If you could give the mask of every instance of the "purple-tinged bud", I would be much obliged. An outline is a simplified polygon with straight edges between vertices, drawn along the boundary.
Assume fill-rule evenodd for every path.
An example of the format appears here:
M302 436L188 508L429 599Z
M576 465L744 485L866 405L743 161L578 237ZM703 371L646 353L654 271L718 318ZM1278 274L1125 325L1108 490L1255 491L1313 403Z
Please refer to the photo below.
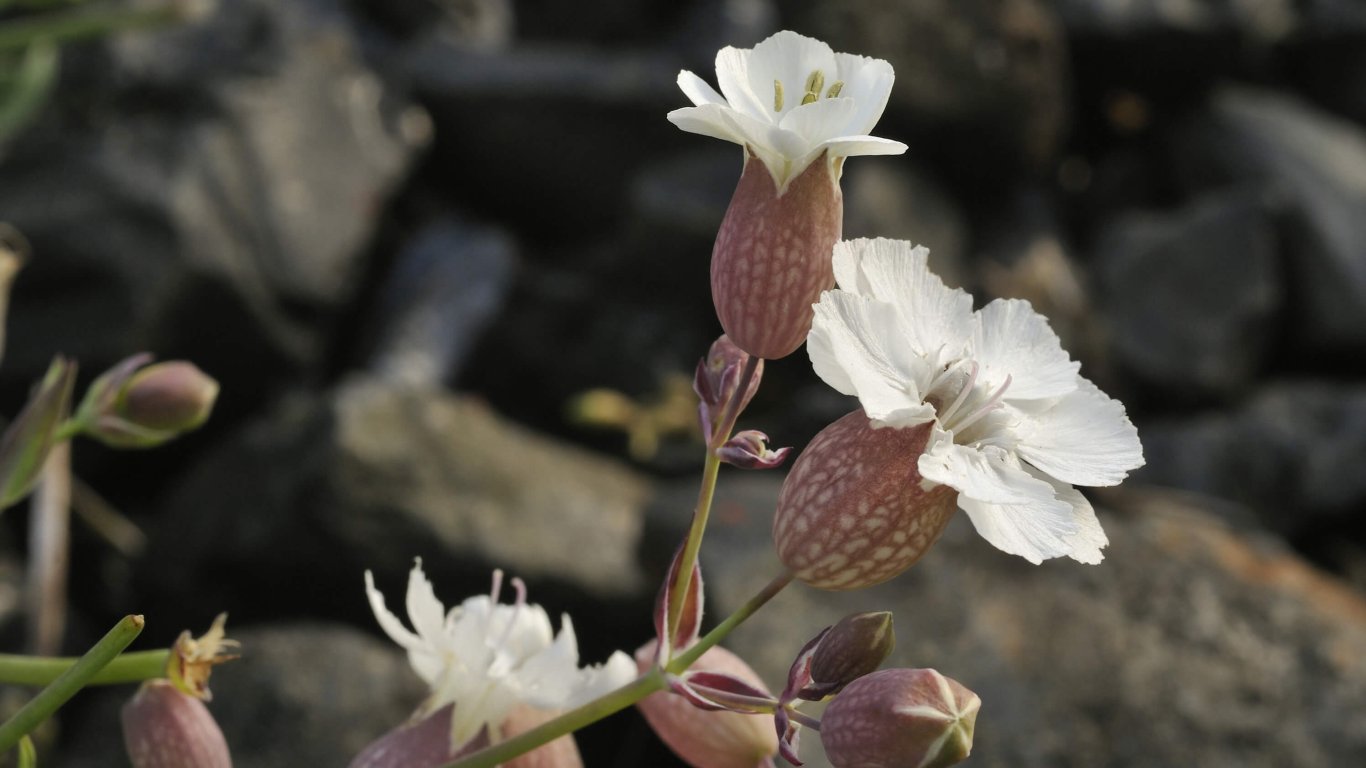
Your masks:
M772 469L782 465L791 451L791 447L784 447L774 451L767 448L768 435L756 430L747 430L736 434L716 452L722 461L743 469Z
M822 430L800 455L782 486L772 532L779 557L798 579L814 587L832 590L849 590L874 585L893 578L916 562L943 531L956 507L956 491L949 486L924 484L917 465L930 434L931 424L901 429L875 429L862 410L848 414Z
M749 356L723 334L712 344L706 357L700 360L695 374L693 388L699 399L699 410L705 439L709 443L730 403L736 396ZM742 412L756 393L763 375L763 359L756 359L755 368L735 409L736 416Z
M811 658L810 671L814 696L802 696L817 700L837 693L850 683L877 670L894 648L895 637L891 612L882 611L852 614L837 622L820 640Z
M978 696L960 684L931 669L888 669L867 675L853 682L829 704L821 718L821 740L828 758L835 768L945 768L959 763L970 754L980 701Z
M771 764L772 757L778 750L773 716L765 714L750 715L727 711L709 711L698 708L682 696L669 692L651 694L636 704L657 735L685 762L694 768L753 768ZM740 679L761 690L767 689L756 673L740 658L718 646L707 650L690 669L698 671L719 673ZM652 666L655 654L655 641L651 641L636 652L637 665L643 673Z
M202 425L210 415L219 390L218 383L191 363L184 361L170 361L149 365L150 355L141 354L127 358L102 375L91 385L75 417L86 434L115 448L140 448L155 447Z
M813 316L812 306L824 291L834 286L832 254L842 230L843 204L838 175L842 157L832 162L823 154L781 189L764 163L747 151L743 172L719 230L712 255L711 280L713 299L721 325L731 340L746 353L765 359L779 359L793 352L805 341Z
M469 744L454 750L451 745L451 721L454 704L449 704L422 718L402 723L365 747L349 764L349 768L435 768L450 762L472 747L477 748L487 745L487 735L484 731Z
M0 509L13 504L28 494L37 482L47 458L69 411L76 373L76 364L59 356L53 362L39 385L21 412L8 427L0 440Z
M125 745L133 768L231 768L232 762L228 746L220 728L202 701L181 691L168 680L152 680L143 684L131 700L123 707L121 715Z

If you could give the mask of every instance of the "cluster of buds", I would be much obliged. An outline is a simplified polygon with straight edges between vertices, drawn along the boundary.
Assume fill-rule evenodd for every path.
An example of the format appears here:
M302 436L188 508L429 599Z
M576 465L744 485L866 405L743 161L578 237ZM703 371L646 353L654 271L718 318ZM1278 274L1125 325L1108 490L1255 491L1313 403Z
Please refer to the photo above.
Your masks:
M762 377L764 364L762 359L748 355L723 334L712 345L706 357L699 361L695 374L693 388L699 400L699 416L704 440L722 461L744 469L770 469L783 465L791 449L787 447L774 450L768 448L768 435L758 430L744 430L732 436L719 446L716 442L729 433L737 417L750 402L758 388Z

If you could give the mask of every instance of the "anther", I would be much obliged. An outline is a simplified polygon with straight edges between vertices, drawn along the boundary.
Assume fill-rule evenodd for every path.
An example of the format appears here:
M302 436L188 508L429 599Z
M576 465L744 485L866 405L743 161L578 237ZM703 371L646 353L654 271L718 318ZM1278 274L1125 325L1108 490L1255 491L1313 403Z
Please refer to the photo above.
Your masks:
M836 81L826 93L826 98L834 98L838 97L842 90L844 83L841 81Z
M812 103L820 98L820 94L824 87L824 73L820 70L814 70L807 79L806 84L805 93L802 100L802 105Z
M784 99L783 87L780 80L774 79L774 108L775 112L781 112L783 107Z

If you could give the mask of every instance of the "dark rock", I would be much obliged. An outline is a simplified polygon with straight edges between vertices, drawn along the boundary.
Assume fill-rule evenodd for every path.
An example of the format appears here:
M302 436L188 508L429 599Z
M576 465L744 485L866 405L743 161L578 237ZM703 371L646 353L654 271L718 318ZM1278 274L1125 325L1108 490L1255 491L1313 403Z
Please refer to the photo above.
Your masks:
M425 122L360 59L354 32L332 2L307 3L225 2L205 23L165 34L122 37L73 64L73 77L90 79L86 90L75 86L4 159L0 206L32 243L35 256L17 289L11 317L12 338L25 338L6 363L18 374L33 372L59 347L95 369L142 348L165 354L193 349L198 364L216 373L227 389L258 393L263 381L318 364L330 319L354 296L364 248L384 199L398 182L423 134Z
M478 402L437 391L404 388L375 379L354 378L343 383L323 401L294 400L210 454L174 493L149 547L147 587L173 604L232 604L227 592L261 594L251 608L261 615L354 617L364 569L397 578L421 555L431 576L468 595L486 590L489 572L496 566L522 578L548 602L561 593L608 614L624 602L647 599L654 586L643 583L634 559L648 487L643 480L613 463L533 435L499 418ZM240 574L229 585L215 575L225 571ZM590 625L602 616L589 613L581 620ZM168 584L163 573L185 574ZM288 595L277 587L290 582Z
M1268 386L1238 411L1162 421L1146 426L1143 435L1148 464L1136 475L1145 482L1175 487L1242 503L1257 511L1265 526L1297 536L1317 527L1347 526L1366 504L1366 477L1359 468L1366 465L1366 390L1358 385L1311 382L1286 382Z
M862 158L847 166L841 183L845 200L844 239L860 237L885 237L905 240L930 248L930 269L952 287L971 286L971 268L967 261L968 234L966 221L957 204L929 177L915 170L902 158Z
M1003 168L1038 169L1052 159L1065 126L1068 110L1068 81L1064 37L1050 6L1038 0L859 0L836 3L790 0L779 3L786 24L830 43L835 50L888 59L898 75L889 101L885 123L875 133L907 141L915 154L977 179L999 179Z
M501 310L510 287L517 254L510 237L501 230L444 220L425 227L405 245L380 292L376 316L367 326L377 328L375 346L368 367L383 377L414 387L437 387L454 379L471 349L491 319Z
M1248 387L1277 343L1274 326L1283 298L1274 222L1256 195L1234 193L1200 199L1171 214L1135 213L1116 220L1099 237L1094 264L1118 362L1142 378L1155 383L1177 398L1189 400L1208 394L1227 395Z
M1309 350L1366 350L1366 226L1366 188L1359 181L1366 176L1366 138L1359 127L1325 114L1292 98L1267 92L1230 88L1218 93L1208 114L1192 121L1178 134L1178 167L1183 171L1187 185L1199 189L1232 185L1253 185L1268 191L1269 198L1284 208L1284 249L1291 278L1291 319L1297 348Z
M898 647L885 666L933 667L967 685L983 698L971 764L983 766L1143 766L1200 765L1313 768L1357 764L1366 758L1366 735L1355 715L1366 703L1366 670L1357 662L1366 649L1366 600L1263 536L1223 525L1203 511L1164 494L1113 494L1126 511L1099 510L1111 543L1100 566L1054 561L1039 567L991 548L961 515L920 563L887 585L855 592L830 594L794 584L736 632L728 644L776 686L796 652L813 633L853 611L889 609L895 613ZM704 548L710 622L718 621L776 575L779 567L769 539L770 513L780 478L750 475L727 478L718 495L716 525ZM807 765L827 766L815 738L802 740Z

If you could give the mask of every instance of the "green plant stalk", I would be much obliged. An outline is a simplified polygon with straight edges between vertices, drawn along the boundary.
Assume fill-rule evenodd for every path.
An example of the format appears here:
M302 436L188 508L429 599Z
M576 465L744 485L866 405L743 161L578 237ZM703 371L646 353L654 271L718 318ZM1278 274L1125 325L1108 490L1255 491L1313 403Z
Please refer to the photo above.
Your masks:
M0 24L0 50L22 48L37 40L64 42L106 35L111 33L159 26L183 20L186 16L185 4L180 2L168 2L159 6L138 8L118 7L80 7L69 10L36 14L8 20Z
M145 622L141 615L129 615L116 624L108 633L74 664L26 704L8 720L0 725L0 753L9 751L25 736L40 725L125 649L141 633Z
M747 356L746 363L736 389L708 446L698 501L671 594L667 617L667 631L671 637L676 630L689 586L693 567L698 557L713 501L721 462L717 452L730 438L740 411L741 404L761 358Z
M126 684L165 677L170 652L167 648L122 654L116 657L89 679L86 684L93 685ZM12 654L0 654L0 683L27 686L47 686L74 666L80 659L75 657L41 657Z
M28 735L24 735L19 741L18 758L18 768L36 768L37 762L37 758L36 749L31 739Z
M667 676L683 672L708 649L717 644L791 582L793 574L784 572L702 638L686 652L673 659L664 670L654 667L629 684L563 714L539 726L443 766L443 768L492 768L631 706L651 694L667 689Z

